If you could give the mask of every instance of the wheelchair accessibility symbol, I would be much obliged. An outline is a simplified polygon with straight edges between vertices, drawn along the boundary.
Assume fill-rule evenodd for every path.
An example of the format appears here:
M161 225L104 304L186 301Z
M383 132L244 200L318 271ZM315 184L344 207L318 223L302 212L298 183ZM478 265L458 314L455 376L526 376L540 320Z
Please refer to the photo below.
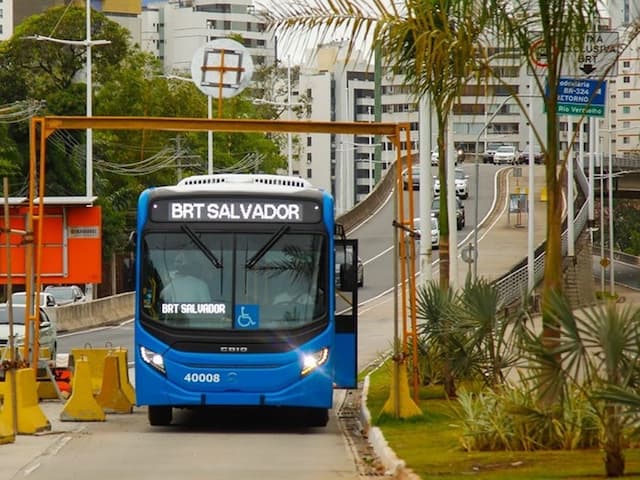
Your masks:
M258 305L252 304L247 304L243 305L236 305L234 310L235 328L242 329L257 329L259 326L259 314Z

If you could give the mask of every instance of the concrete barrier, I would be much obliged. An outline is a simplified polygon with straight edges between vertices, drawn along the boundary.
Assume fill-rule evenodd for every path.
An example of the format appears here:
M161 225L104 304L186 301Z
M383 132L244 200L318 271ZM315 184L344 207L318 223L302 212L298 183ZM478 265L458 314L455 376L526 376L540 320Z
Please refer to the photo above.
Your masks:
M133 292L128 292L117 295L77 304L56 307L57 317L57 330L60 332L70 332L103 325L115 324L125 320L133 318L134 312L134 298L135 296Z
M345 232L348 232L361 222L374 213L377 208L386 200L393 190L395 183L395 170L396 166L393 162L387 170L384 176L371 193L360 202L355 205L352 209L336 218L336 223L344 225Z

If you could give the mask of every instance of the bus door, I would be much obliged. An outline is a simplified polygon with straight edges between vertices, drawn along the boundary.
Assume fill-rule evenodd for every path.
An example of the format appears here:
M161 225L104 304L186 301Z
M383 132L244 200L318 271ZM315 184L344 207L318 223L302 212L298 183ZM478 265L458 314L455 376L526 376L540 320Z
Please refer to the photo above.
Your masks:
M335 238L335 274L336 296L335 301L336 343L334 363L334 381L337 388L353 389L357 387L357 339L358 283L358 268L363 268L358 256L358 240L343 238Z

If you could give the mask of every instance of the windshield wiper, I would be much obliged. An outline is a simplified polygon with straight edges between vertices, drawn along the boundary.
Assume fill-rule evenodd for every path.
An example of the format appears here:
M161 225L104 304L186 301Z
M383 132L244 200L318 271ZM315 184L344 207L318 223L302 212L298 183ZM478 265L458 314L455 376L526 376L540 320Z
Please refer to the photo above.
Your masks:
M273 246L289 229L289 226L285 225L277 231L274 234L247 262L245 265L246 268L250 269L254 267L255 265Z
M223 267L222 263L219 260L210 249L206 246L189 226L185 225L181 225L181 228L203 253L206 257L213 265L215 268L219 269Z

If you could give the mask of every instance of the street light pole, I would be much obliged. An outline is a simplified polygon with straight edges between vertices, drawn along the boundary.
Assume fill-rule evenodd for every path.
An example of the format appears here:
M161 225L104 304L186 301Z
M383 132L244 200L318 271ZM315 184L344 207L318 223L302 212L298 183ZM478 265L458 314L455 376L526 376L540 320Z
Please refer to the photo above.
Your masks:
M86 47L86 117L92 117L92 62L91 47L97 45L106 45L112 43L107 40L91 40L91 30L90 9L89 2L87 2L86 15L86 34L87 38L84 40L65 40L36 34L36 35L25 37L23 38L41 41L47 41L70 45L81 45ZM86 134L87 138L86 153L86 197L93 196L92 180L93 172L92 137L92 129L87 127Z
M87 46L86 55L86 117L92 117L92 56L91 33L91 18L90 14L91 10L90 3L88 0L86 3L86 42ZM92 128L87 128L86 133L86 194L88 198L93 195L92 181L93 175L93 150L92 145L93 143Z
M292 100L291 93L291 57L288 55L287 76L287 117L290 122L292 118L292 110L291 104ZM293 175L292 159L292 133L288 131L288 136L287 140L288 144L288 175L291 176Z

